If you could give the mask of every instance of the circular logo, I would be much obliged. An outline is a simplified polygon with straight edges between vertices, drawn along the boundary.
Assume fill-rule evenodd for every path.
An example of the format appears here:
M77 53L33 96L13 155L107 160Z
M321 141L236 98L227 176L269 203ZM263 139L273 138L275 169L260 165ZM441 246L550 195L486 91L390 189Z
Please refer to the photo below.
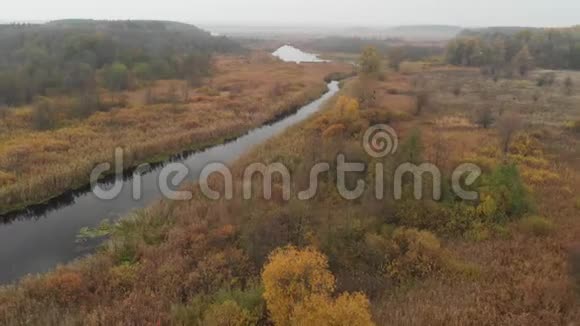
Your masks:
M381 158L395 153L398 147L398 137L396 131L390 126L384 124L380 124L371 127L365 132L363 140L363 146L368 155L375 158Z

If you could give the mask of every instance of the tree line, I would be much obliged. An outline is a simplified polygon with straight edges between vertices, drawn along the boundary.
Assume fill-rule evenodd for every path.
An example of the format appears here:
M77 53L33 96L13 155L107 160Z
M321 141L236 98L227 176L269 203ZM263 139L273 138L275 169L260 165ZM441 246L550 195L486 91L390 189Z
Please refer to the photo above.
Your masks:
M569 28L522 29L497 28L484 30L465 31L460 36L449 43L447 48L446 59L448 63L456 65L483 67L489 72L495 75L503 73L509 75L516 73L524 75L534 66L550 69L580 69L580 25Z
M15 105L30 103L40 96L45 96L94 93L101 86L113 91L119 91L129 89L139 83L160 79L183 79L195 83L202 77L210 73L212 53L240 51L240 45L223 37L215 37L206 32L191 25L170 22L152 21L115 21L65 20L41 24L20 24L0 25L0 104Z
M385 53L398 52L403 54L406 60L415 61L437 56L443 55L446 49L442 46L428 44L420 45L411 44L399 39L378 39L351 37L325 37L321 38L302 42L301 46L308 49L312 49L318 52L337 52L354 54L358 54L369 46L376 48L381 53Z

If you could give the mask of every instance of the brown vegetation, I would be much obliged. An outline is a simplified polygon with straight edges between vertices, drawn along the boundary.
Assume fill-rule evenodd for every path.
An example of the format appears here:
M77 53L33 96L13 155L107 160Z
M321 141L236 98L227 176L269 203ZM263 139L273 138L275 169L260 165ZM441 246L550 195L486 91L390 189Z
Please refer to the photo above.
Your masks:
M407 76L395 74L371 82L373 100L360 104L360 79L347 81L340 96L330 101L326 110L259 147L240 160L235 170L236 188L240 188L241 169L249 162L283 162L295 175L294 189L300 189L312 163L322 161L333 162L338 153L345 153L349 161L362 161L371 166L377 163L360 149L360 136L370 124L388 123L397 130L402 143L396 155L382 160L388 173L397 162L437 161L446 177L458 164L466 161L478 164L485 174L476 186L481 198L473 202L462 202L447 194L441 201L415 200L405 191L402 201L372 199L374 184L370 179L366 194L356 202L342 199L335 187L336 175L330 173L320 180L320 191L307 203L296 199L269 201L259 198L210 201L197 194L188 202L163 201L118 223L107 246L99 254L44 276L26 278L17 285L0 290L0 321L7 324L172 324L204 325L257 323L341 325L368 324L368 303L372 311L372 322L379 325L549 325L574 324L580 317L577 295L580 229L576 189L580 189L580 175L576 165L580 156L580 138L565 125L578 119L577 98L549 96L556 88L547 88L549 103L534 107L532 94L537 86L531 79L490 81L472 69L443 68L420 73L430 90L429 109L416 117L415 89ZM490 107L494 117L508 117L518 113L518 123L495 124L481 129L469 122L480 108ZM463 84L461 96L453 95L453 88L459 81Z

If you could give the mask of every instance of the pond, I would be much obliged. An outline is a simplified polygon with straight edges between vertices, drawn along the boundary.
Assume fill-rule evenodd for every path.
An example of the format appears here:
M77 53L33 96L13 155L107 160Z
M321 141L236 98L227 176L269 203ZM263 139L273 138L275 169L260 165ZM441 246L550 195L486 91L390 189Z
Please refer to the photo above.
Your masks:
M275 56L286 62L294 62L298 63L309 62L328 62L321 59L315 54L305 52L299 49L289 45L284 45L272 53Z

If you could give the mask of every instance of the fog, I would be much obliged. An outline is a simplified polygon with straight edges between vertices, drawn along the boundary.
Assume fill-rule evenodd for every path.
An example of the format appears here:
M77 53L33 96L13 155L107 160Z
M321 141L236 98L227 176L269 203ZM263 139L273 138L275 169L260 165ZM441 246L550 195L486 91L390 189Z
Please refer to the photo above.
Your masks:
M149 2L134 0L117 1L103 0L88 3L74 0L60 0L40 1L22 0L4 2L0 17L1 21L41 21L65 18L122 19L153 19L174 20L193 23L264 25L293 25L388 26L410 24L442 24L468 26L488 26L492 25L515 26L563 26L580 24L580 0L488 0L483 3L463 0L397 0L315 0L274 1L270 0L212 0L208 1L172 0Z

